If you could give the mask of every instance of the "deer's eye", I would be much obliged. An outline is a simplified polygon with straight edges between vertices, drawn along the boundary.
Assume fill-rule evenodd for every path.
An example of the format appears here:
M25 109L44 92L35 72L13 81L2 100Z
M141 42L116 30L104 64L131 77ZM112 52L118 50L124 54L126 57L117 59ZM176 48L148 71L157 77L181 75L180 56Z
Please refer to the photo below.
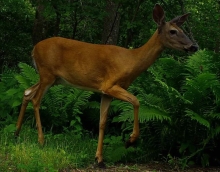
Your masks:
M170 30L170 34L173 35L177 34L177 30Z

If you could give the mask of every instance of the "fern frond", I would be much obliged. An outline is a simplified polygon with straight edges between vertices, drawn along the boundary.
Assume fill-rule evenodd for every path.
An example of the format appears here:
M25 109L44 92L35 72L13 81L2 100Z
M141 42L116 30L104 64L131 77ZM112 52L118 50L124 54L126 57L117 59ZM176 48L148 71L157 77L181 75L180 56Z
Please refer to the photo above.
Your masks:
M35 83L39 80L39 76L36 72L34 68L25 63L21 63L21 61L18 65L21 70L21 72L22 76L23 76L29 80L30 82Z
M139 109L139 119L140 123L143 123L149 121L161 121L159 122L167 121L171 121L171 119L169 115L165 112L153 107L148 106L141 106ZM134 120L134 116L133 111L126 111L128 112L123 112L118 118L119 122L129 121L133 121Z
M167 121L171 121L171 118L170 117L166 112L162 111L159 109L152 107L149 106L149 107L144 106L140 108L139 113L139 117L140 123L143 123L149 121L161 121L159 122Z
M169 86L164 82L160 80L156 79L155 78L156 83L157 81L167 93L168 97L169 95L170 100L174 101L175 102L178 100L180 100L186 104L191 104L193 103L180 94L180 92L174 88Z
M215 119L220 120L220 113L213 113L215 114L212 113L208 115L213 119Z
M88 100L93 93L89 91L86 91L74 88L69 88L71 93L67 94L66 99L66 103L64 107L64 109L65 109L71 106L71 107L73 114L81 114L82 112L81 113L81 108L85 106L87 104Z
M174 59L169 57L164 57L166 58L161 58L156 61L156 63L151 66L148 71L152 73L154 76L156 78L160 80L165 80L171 78L177 78L181 73L182 68L180 66L182 65L179 62ZM171 69L173 70L170 70Z
M108 137L104 140L104 144L107 144L108 146L107 148L105 157L106 157L112 162L116 162L122 160L126 155L131 153L136 151L135 150L135 149L131 147L127 149L126 149L122 143L122 139L121 136L116 136L118 137L112 136L110 138Z
M133 110L133 107L130 103L115 99L111 102L111 105L109 109L109 114L114 114L121 113Z
M18 82L19 83L20 83L22 87L26 89L27 88L31 86L29 85L31 85L29 80L23 76L19 74L15 74L15 78Z
M210 70L209 71L209 66L207 66L208 62L210 58L210 55L206 52L208 51L203 50L199 50L201 51L198 51L192 55L190 57L187 61L186 65L185 66L187 70L190 74L189 76L188 74L186 75L190 78L195 77L203 72L209 72Z
M100 103L96 101L91 101L87 103L87 108L92 109L100 109Z
M196 113L191 110L186 110L185 113L186 111L186 116L188 116L192 119L190 120L194 120L198 122L199 124L204 126L208 128L209 130L210 128L210 122L204 118L200 115Z
M214 137L220 134L220 126L218 126L214 128L212 132L212 137Z
M220 90L216 89L220 87L220 83L216 75L211 73L200 73L202 74L198 74L197 77L196 77L192 79L187 79L185 85L183 86L183 90L185 90L184 96L185 98L190 100L193 102L200 100L205 96L213 89L213 92L217 95L219 96L219 91Z
M156 105L161 103L162 99L162 98L150 93L151 94L139 94L137 97L141 99L147 104Z
M59 114L60 109L64 106L65 96L64 98L63 92L64 86L62 85L54 85L56 86L52 86L45 95L43 99L43 105L42 103L43 107L46 102L46 104L45 108L46 107L50 114L53 114L53 116L58 116Z

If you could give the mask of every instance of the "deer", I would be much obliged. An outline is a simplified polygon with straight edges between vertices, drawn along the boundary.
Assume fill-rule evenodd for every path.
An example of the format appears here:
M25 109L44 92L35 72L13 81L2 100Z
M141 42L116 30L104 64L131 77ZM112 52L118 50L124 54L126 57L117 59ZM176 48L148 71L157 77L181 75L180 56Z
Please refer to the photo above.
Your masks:
M15 136L19 135L27 105L31 101L33 106L38 134L38 141L42 146L44 143L44 136L42 128L39 110L42 97L52 85L63 82L80 89L97 92L101 94L100 113L99 130L97 150L95 156L98 167L102 168L106 167L103 161L103 145L104 133L109 107L113 98L121 100L132 104L134 116L133 130L126 144L126 148L130 146L139 138L139 124L138 115L140 103L135 96L127 91L130 84L144 71L150 67L165 48L169 48L181 51L192 52L196 52L198 49L198 45L189 39L180 27L188 18L189 13L177 17L167 22L165 20L165 13L161 5L156 4L153 9L153 20L157 25L157 29L148 41L142 46L138 48L129 49L113 45L105 45L88 43L60 37L54 37L43 40L35 45L32 52L32 59L40 77L39 82L24 91L23 99L16 127Z

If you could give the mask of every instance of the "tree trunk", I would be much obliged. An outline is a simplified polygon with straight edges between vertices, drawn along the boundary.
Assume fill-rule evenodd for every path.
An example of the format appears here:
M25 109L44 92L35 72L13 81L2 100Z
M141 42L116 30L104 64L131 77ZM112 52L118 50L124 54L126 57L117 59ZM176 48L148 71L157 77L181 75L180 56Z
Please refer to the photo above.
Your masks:
M77 14L77 6L76 6L74 11L72 15L72 39L75 39L76 34L77 30L78 23Z
M119 29L120 21L120 15L118 11L119 7L119 4L114 2L112 1L114 0L106 0L106 9L107 15L104 20L104 26L102 36L102 43L105 44L111 44L116 45L118 40Z
M44 5L42 4L42 0L38 0L37 3L35 18L34 24L32 37L33 45L35 45L40 41L44 39L44 16L43 18Z
M52 35L57 36L58 36L60 28L58 27L60 27L61 15L61 14L58 9L58 5L57 4L53 4L53 7L55 11L56 15L56 19L54 29L54 34Z
M134 32L132 28L131 28L127 30L127 37L125 43L125 47L128 47L130 42L132 42L133 38ZM130 22L132 24L135 20L139 11L139 9L142 2L143 4L143 0L139 0L137 6Z
M220 52L220 42L219 33L218 36L216 40L215 52L218 53ZM218 13L220 13L220 0L217 1L218 5ZM220 30L220 17L218 20L218 27Z

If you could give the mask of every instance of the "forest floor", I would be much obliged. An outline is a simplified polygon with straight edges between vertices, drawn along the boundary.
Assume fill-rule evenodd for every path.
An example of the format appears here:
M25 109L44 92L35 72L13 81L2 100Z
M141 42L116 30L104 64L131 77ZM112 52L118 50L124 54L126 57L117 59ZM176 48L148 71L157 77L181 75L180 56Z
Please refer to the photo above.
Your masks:
M132 171L137 172L220 172L220 167L209 167L205 168L199 167L194 167L188 168L184 170L178 169L178 167L171 168L167 163L157 162L150 162L152 163L144 164L133 164L123 165L119 164L114 166L108 166L104 169L93 168L95 167L91 165L90 167L83 169L66 169L58 172L134 172Z

